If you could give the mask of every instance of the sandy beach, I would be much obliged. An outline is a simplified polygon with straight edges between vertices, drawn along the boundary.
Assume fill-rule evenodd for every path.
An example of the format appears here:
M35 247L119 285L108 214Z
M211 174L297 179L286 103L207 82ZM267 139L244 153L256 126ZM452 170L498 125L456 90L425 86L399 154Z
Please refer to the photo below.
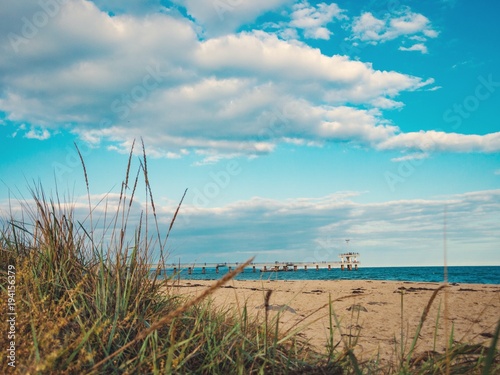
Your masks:
M374 359L378 354L383 361L395 361L395 352L401 348L401 332L403 332L403 342L408 351L424 310L434 292L441 284L431 283L353 280L312 281L241 281L233 280L211 296L217 307L241 311L245 304L249 312L260 319L265 319L264 299L267 291L272 290L269 302L270 320L280 310L279 322L283 332L300 329L300 335L309 341L318 350L325 350L330 336L329 300L333 301L332 306L340 324L340 331L333 320L333 342L341 346L349 344L355 337L359 338L355 348L356 355L363 360ZM488 346L500 316L500 285L452 284L447 288L439 291L427 315L415 352L416 354L431 350L443 353L453 325L454 341L480 344ZM175 282L174 291L187 296L201 294L213 281L181 280Z

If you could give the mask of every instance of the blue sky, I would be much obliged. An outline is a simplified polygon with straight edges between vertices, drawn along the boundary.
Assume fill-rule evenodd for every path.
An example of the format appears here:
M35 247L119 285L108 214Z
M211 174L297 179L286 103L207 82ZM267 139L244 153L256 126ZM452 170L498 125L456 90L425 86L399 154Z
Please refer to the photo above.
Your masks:
M184 261L240 261L257 254L257 261L337 259L348 237L366 266L403 265L440 265L443 261L443 218L446 209L449 264L500 265L500 35L497 18L500 6L497 1L349 1L327 2L279 0L234 0L110 1L56 0L26 1L4 0L0 12L0 210L5 218L16 199L27 196L26 186L39 180L48 191L66 191L81 210L85 209L85 182L73 143L77 143L85 159L92 197L96 202L106 193L111 202L119 191L132 141L143 138L147 149L149 175L160 219L160 230L164 231L185 188L189 189L168 247L172 258ZM144 209L144 198L139 198L135 211ZM135 168L142 151L136 146Z

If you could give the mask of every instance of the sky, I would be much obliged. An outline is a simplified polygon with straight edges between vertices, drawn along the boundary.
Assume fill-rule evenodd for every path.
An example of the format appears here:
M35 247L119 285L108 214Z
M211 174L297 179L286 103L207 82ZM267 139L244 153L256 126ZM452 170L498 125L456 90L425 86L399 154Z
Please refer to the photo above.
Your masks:
M116 203L134 140L132 171L140 167L143 140L147 156L148 177L152 190L161 232L164 236L179 200L188 189L167 245L170 260L186 262L242 261L257 255L256 261L336 261L341 251L359 251L362 267L443 265L445 243L448 265L500 265L500 25L496 19L500 11L499 1L431 0L344 1L328 2L285 0L93 0L3 0L0 9L0 216L6 220L23 199L29 201L29 187L40 183L49 194L60 194L75 206L76 214L85 216L87 196L85 179L75 143L84 160L96 216ZM134 225L147 205L148 195L142 187L130 219Z

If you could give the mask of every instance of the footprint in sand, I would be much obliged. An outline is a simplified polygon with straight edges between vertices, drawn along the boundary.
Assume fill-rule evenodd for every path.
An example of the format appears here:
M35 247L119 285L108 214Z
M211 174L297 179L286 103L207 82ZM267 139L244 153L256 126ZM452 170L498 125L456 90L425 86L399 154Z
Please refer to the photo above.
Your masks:
M347 308L346 310L351 311L360 311L367 312L368 310L363 306L358 304L354 304Z

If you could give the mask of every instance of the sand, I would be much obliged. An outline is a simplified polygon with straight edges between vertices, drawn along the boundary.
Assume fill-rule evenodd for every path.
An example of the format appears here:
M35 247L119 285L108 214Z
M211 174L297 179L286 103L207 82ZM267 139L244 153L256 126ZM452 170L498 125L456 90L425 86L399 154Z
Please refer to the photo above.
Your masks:
M283 332L300 328L300 335L307 340L319 351L325 351L330 338L329 297L333 301L332 307L340 322L340 332L334 321L333 342L341 347L358 337L354 351L361 360L374 360L378 354L383 361L394 361L396 353L401 347L401 336L403 331L403 343L408 351L424 310L433 293L441 284L429 283L354 280L311 281L241 281L233 280L210 297L218 307L238 311L246 304L249 312L263 321L265 315L264 300L267 289L272 291L269 303L270 318L280 310L279 320ZM479 344L489 346L492 335L500 318L500 285L454 284L438 293L430 309L417 344L416 354L431 350L443 353L453 325L455 341ZM214 281L182 280L174 283L176 292L189 296L201 293ZM438 328L435 336L437 320Z

